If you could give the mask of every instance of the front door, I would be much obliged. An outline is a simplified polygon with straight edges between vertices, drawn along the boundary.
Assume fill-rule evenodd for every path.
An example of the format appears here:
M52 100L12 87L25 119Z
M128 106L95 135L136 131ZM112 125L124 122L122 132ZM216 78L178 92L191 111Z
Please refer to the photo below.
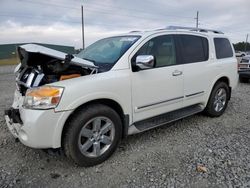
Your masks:
M142 46L134 56L132 60L133 65L135 60L138 55L153 55L155 59L155 67L150 69L135 71L132 74L132 96L133 118L133 122L136 122L145 119L168 112L181 108L182 108L183 104L183 65L178 64L178 59L176 55L175 41L173 35L161 35L163 36L158 36L151 39Z

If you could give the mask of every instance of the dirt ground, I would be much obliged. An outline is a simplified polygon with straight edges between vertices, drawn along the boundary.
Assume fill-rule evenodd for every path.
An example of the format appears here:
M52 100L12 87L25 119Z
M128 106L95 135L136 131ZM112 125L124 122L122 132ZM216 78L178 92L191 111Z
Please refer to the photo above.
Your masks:
M8 59L0 59L0 66L7 65L13 65L17 64L18 61L17 58L12 58Z

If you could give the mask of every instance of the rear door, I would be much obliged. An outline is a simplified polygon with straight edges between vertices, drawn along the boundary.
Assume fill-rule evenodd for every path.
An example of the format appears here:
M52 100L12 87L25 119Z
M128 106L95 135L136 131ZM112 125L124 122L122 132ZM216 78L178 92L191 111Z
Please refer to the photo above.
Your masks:
M189 106L194 104L203 103L205 94L209 91L209 84L210 82L212 69L211 68L211 64L209 64L209 43L207 38L202 36L191 35L185 34L181 34L177 36L178 44L178 49L180 50L181 58L181 63L183 64L184 94L184 99L183 106Z

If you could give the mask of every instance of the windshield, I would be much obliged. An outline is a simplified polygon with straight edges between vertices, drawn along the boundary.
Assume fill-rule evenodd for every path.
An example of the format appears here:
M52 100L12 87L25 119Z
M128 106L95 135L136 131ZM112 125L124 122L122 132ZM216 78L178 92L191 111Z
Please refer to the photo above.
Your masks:
M113 37L102 39L96 42L89 46L84 50L83 50L78 54L76 56L86 60L91 61L97 66L99 67L99 71L107 71L111 69L114 65L127 50L139 39L139 36L120 36L116 37Z

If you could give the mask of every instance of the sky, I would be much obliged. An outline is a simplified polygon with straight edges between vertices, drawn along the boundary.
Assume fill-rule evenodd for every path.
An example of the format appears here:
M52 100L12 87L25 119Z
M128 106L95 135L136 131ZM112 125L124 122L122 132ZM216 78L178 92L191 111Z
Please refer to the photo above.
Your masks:
M0 0L0 44L36 42L74 46L77 48L82 48L81 19L81 4L84 7L85 39L86 46L101 38L136 30L147 30L163 28L171 25L195 27L196 21L195 19L197 11L199 11L199 28L205 28L214 29L222 31L230 37L233 43L245 41L247 33L250 33L250 0L154 0L60 0L49 0L45 1L35 0Z

